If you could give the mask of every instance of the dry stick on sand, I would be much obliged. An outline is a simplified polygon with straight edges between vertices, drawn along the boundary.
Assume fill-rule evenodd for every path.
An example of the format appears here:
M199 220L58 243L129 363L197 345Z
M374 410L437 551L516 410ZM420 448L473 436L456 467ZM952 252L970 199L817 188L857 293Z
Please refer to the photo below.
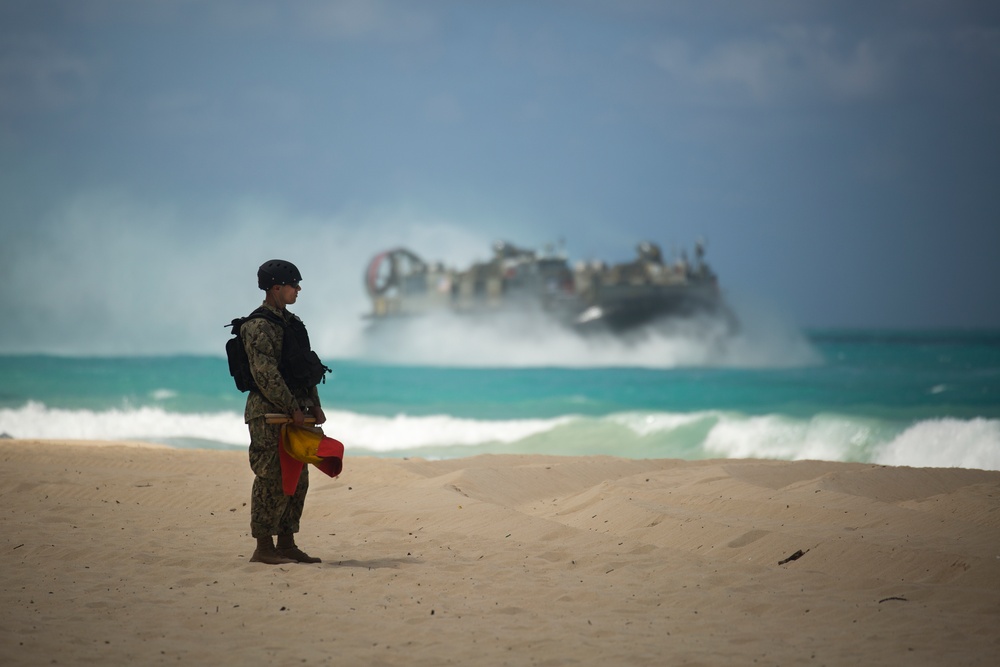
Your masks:
M808 549L804 551L799 550L794 553L788 557L778 562L779 565L782 565L792 561L797 560L810 550Z

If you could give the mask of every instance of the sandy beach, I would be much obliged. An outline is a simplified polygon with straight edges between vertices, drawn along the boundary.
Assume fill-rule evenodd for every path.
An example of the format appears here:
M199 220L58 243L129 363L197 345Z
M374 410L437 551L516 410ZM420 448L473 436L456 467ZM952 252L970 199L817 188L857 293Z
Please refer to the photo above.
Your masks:
M313 471L299 543L323 564L278 566L250 563L248 504L252 477L244 453L173 449L122 443L3 440L0 444L3 603L0 607L0 660L4 665L167 664L222 665L994 665L1000 648L1000 472L959 469L921 469L824 462L635 460L600 457L488 456L440 461L348 458L338 480Z

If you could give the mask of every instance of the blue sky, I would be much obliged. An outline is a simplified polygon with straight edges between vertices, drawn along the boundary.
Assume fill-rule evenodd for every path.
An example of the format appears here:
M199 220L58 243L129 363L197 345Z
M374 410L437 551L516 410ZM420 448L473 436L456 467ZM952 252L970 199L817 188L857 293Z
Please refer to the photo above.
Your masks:
M209 352L218 350L217 326L254 306L256 265L274 256L295 260L306 278L299 310L320 323L355 323L366 307L360 276L371 254L402 244L424 256L458 265L485 258L497 238L534 247L561 242L572 259L629 260L637 242L650 238L670 253L707 239L709 259L732 298L766 305L802 327L1000 327L1000 187L1000 5L943 0L860 2L769 0L741 2L565 1L243 1L5 0L0 6L0 269L4 284L0 351Z

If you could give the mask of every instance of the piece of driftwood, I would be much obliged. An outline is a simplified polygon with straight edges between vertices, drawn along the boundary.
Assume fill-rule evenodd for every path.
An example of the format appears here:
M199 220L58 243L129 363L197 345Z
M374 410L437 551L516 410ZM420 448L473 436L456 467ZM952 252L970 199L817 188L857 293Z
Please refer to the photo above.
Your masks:
M799 550L792 554L788 557L778 562L779 565L782 565L792 561L797 560L810 550L808 549L804 551Z

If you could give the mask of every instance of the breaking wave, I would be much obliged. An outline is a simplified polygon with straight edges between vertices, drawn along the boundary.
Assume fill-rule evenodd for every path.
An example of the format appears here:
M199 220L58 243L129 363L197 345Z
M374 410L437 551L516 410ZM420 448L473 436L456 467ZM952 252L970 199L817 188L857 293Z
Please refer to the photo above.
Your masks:
M829 414L803 418L775 415L752 416L716 411L684 413L652 412L628 412L599 417L568 415L553 418L493 420L458 418L445 415L413 416L402 414L384 417L341 411L328 411L324 431L346 443L348 455L405 456L448 458L487 453L530 453L560 455L612 455L630 458L758 458L788 460L816 459L927 467L961 467L1000 470L1000 419L936 419L903 424L870 418ZM19 408L0 408L0 434L21 439L71 439L149 442L173 446L218 449L243 449L249 440L241 414L230 412L192 414L169 412L157 407L95 411L50 408L36 401Z

